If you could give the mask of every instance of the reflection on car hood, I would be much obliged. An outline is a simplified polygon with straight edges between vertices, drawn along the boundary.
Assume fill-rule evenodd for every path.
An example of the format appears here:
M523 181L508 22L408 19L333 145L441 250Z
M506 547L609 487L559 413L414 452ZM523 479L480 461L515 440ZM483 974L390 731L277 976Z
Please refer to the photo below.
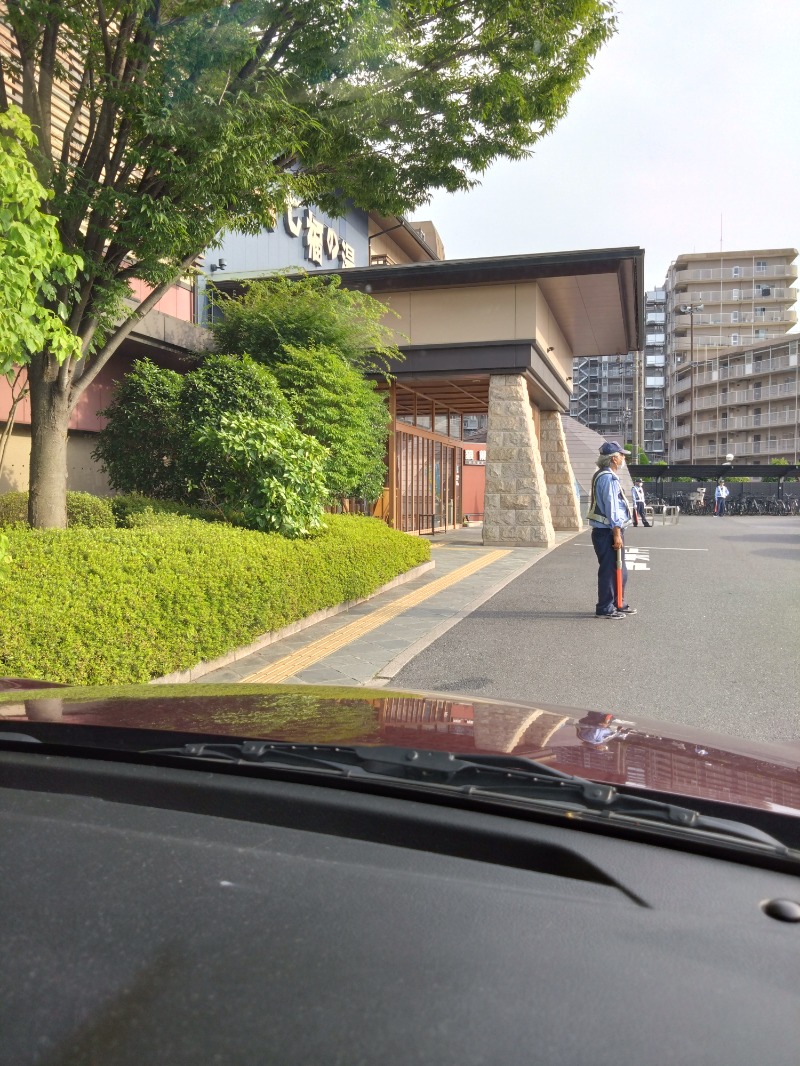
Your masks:
M604 782L800 815L800 753L776 744L764 744L638 717L632 722L605 713L557 706L511 704L466 697L307 686L189 685L30 690L40 682L0 678L0 722L36 721L108 728L159 730L208 736L265 739L300 743L401 746L466 754L483 753L522 756L569 773Z

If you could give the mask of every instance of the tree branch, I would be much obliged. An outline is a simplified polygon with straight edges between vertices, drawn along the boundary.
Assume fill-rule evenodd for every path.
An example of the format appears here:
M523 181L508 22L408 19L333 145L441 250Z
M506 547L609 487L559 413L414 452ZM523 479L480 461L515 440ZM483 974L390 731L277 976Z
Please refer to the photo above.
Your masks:
M123 342L147 314L152 310L162 297L185 272L204 250L204 245L196 248L180 262L172 279L155 287L139 305L135 313L114 331L113 335L100 351L93 356L91 363L85 370L73 379L69 399L69 411L73 410L80 397Z

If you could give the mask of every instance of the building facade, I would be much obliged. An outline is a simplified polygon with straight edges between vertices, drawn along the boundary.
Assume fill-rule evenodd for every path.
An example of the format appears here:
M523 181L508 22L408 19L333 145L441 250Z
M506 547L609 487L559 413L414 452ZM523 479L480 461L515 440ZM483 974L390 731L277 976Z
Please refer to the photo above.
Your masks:
M692 463L730 453L755 463L774 457L796 455L797 422L792 426L780 420L790 417L791 395L785 389L796 389L796 355L791 355L792 343L781 344L798 319L794 310L797 248L779 248L679 256L670 267L665 284L665 354L667 386L668 456L669 462ZM775 418L773 425L784 427L780 434L763 433L761 418Z
M570 415L605 438L630 441L633 428L635 377L638 368L634 352L623 355L605 358L601 357L580 358L573 361L573 392L570 401Z
M800 372L797 367L800 336L786 335L781 339L761 346L729 349L698 366L678 366L671 385L671 421L674 425L671 463L720 461L730 453L736 462L769 465L772 459L784 459L797 464L800 444Z

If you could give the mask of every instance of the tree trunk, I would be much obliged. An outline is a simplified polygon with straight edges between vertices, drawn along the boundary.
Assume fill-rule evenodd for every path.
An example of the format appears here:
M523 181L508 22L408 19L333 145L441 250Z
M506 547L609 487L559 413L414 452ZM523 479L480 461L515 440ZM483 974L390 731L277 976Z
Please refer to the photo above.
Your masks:
M52 358L42 353L32 359L29 369L31 416L31 442L28 515L30 525L36 528L66 528L67 454L68 425L70 416L66 384L59 380L59 368Z

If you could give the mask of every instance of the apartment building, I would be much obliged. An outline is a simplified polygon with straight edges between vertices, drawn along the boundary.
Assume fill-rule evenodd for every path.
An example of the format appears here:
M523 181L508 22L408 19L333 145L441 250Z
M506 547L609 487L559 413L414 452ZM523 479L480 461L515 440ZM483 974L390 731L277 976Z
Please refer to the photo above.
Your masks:
M617 356L581 358L573 360L572 395L570 401L570 415L605 438L628 441L632 439L636 389L635 384L638 363L633 352Z
M664 458L666 451L666 425L665 410L666 381L665 377L666 345L666 291L662 289L648 290L645 295L645 342L642 390L643 404L643 448L650 459L658 461Z
M732 454L735 461L758 465L779 457L796 464L800 450L800 373L798 366L800 336L784 335L782 339L756 347L729 349L710 361L691 367L685 364L677 369L671 387L670 423L673 446L670 462L705 463Z
M665 361L668 423L667 456L670 462L699 462L730 453L754 463L781 455L795 462L797 447L797 343L786 340L787 332L797 323L796 302L797 248L782 248L682 255L670 266L665 283Z
M645 292L645 346L642 354L628 353L623 356L574 359L573 364L573 380L570 415L605 438L616 439L641 447L652 461L662 459L666 451L665 387L666 293L664 288Z

